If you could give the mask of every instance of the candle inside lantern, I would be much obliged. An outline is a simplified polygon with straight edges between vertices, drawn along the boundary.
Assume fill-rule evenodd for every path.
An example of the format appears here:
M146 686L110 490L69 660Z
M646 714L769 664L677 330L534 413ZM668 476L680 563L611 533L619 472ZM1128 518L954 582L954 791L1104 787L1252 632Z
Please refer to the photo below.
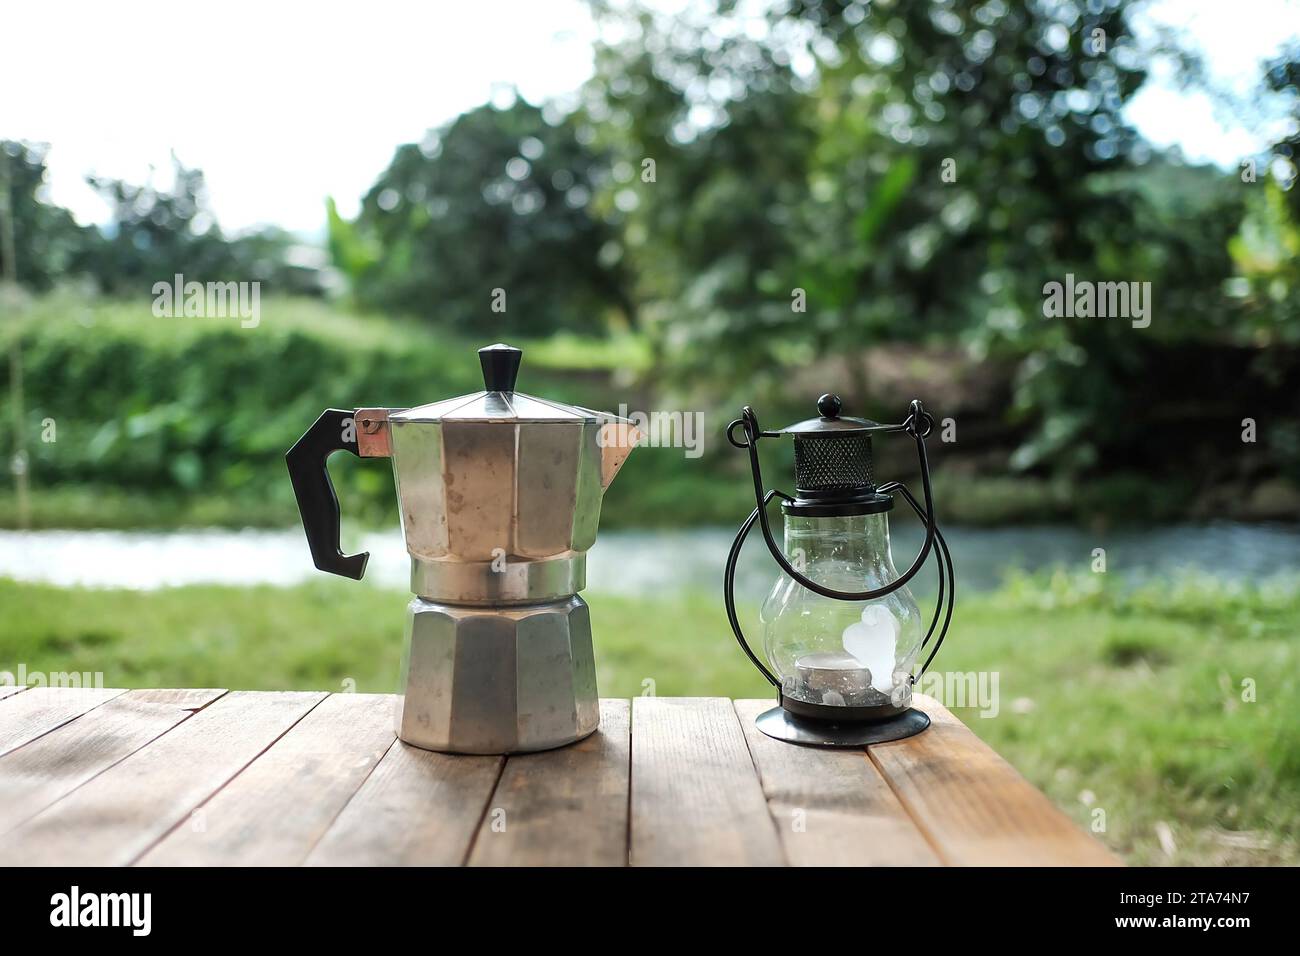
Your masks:
M845 652L813 652L796 657L794 664L793 687L789 692L790 696L811 702L842 706L861 706L879 703L880 694L873 692L871 671L852 655Z

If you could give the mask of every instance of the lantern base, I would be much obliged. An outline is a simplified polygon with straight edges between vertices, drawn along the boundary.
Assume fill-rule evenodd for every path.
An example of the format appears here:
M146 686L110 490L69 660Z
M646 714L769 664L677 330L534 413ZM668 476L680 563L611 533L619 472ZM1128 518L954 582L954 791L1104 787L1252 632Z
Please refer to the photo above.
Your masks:
M909 709L887 719L869 722L829 721L799 717L778 706L758 715L755 726L768 737L800 745L836 748L855 748L902 739L916 735L930 726L930 717L919 710Z

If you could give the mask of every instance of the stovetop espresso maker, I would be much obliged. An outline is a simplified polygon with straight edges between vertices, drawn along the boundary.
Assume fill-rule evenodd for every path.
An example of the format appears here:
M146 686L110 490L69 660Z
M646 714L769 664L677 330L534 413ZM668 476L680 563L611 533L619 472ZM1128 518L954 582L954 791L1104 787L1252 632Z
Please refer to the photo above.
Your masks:
M402 741L430 750L492 754L549 749L581 739L597 729L599 710L588 606L577 594L585 585L586 553L595 540L603 495L639 438L633 424L617 416L540 399L514 391L523 352L501 343L479 350L484 391L409 409L327 409L285 456L316 568L360 580L369 554L343 554L339 546L340 512L325 460L336 451L392 460L414 596L408 608L404 692L396 729Z

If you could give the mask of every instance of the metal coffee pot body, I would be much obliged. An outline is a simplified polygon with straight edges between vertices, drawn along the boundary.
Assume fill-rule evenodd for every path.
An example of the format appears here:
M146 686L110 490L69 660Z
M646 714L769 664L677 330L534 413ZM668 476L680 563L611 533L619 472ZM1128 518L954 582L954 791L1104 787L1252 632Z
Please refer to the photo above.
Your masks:
M535 398L514 390L522 352L500 344L479 351L486 386L482 392L408 409L327 410L287 456L314 562L322 570L360 579L368 555L343 555L338 545L338 505L323 462L335 450L392 459L405 543L411 559L411 589L398 735L409 744L448 752L501 753L548 749L580 739L596 729L599 714L588 608L578 593L585 585L586 553L595 540L603 495L636 442L635 428L616 416Z

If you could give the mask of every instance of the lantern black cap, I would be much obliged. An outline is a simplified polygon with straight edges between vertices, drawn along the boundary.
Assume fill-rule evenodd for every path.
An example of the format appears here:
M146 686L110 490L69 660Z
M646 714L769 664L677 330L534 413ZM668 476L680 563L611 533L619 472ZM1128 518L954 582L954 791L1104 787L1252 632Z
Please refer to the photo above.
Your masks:
M478 350L486 390L492 392L514 392L522 355L522 350L502 343L497 343Z
M838 395L827 393L818 398L817 406L820 416L797 423L781 430L794 438L796 500L782 505L785 513L818 516L872 513L890 510L893 499L876 491L872 463L872 433L885 427L871 420L840 416L843 404Z

